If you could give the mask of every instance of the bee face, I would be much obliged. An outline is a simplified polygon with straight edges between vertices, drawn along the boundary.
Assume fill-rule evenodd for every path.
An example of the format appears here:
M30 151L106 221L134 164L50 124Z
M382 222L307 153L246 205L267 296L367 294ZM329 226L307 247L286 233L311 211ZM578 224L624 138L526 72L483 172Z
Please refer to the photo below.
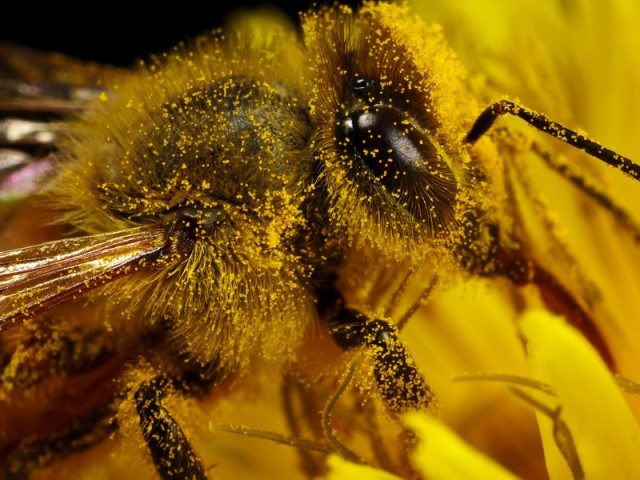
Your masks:
M211 392L224 392L230 380L267 369L272 385L286 365L294 373L283 381L285 395L301 377L309 388L299 398L307 412L320 410L328 394L314 389L317 378L335 377L335 364L344 371L342 349L366 353L375 397L390 414L429 407L434 397L389 317L410 283L420 284L419 298L399 322L400 328L441 279L458 275L501 276L515 285L535 285L545 301L578 318L598 345L599 337L579 303L511 237L510 219L499 216L507 193L497 172L514 139L484 136L473 146L467 136L482 107L468 90L464 72L438 29L424 26L400 6L368 3L356 13L345 7L321 8L302 17L302 38L287 30L263 40L242 29L203 38L188 47L179 47L135 72L120 74L78 120L67 124L64 139L56 147L54 168L43 194L55 211L49 218L79 234L74 239L62 234L51 243L0 253L0 325L7 357L3 379L9 400L13 389L43 389L46 374L75 383L77 371L89 371L111 385L99 398L86 401L79 417L36 436L39 450L22 434L8 442L8 450L32 452L21 468L29 469L52 452L48 442L60 429L77 449L87 445L76 438L90 420L105 437L114 428L108 419L117 416L125 435L145 437L142 447L161 476L205 478L202 462L167 405L180 396L201 398ZM300 431L290 406L285 408L293 433ZM17 385L16 370L29 380ZM55 341L41 342L53 328ZM45 358L35 366L25 359ZM307 358L319 353L322 361Z

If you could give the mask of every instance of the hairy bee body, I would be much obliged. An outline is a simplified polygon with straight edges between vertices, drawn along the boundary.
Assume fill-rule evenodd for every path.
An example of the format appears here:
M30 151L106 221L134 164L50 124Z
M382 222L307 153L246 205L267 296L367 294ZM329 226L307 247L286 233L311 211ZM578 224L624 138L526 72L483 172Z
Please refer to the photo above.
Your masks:
M74 133L71 158L65 159L63 179L53 193L67 211L63 218L83 232L95 234L121 230L147 224L168 224L180 209L207 212L195 220L200 228L188 260L178 257L156 272L105 288L104 294L118 299L118 313L144 322L147 329L162 321L168 323L169 335L182 354L204 364L216 360L223 369L248 361L253 352L262 351L262 357L288 357L299 340L313 307L305 279L311 273L294 246L303 222L300 206L310 189L309 139L311 126L295 71L300 62L295 52L287 52L284 58L296 60L289 65L280 54L267 57L261 50L237 43L211 39L189 55L183 52L170 54L163 67L134 76L115 93L117 97L92 113ZM103 148L95 148L99 138Z
M361 391L378 382L371 395L393 414L429 406L434 398L388 317L398 317L398 305L414 302L400 321L401 327L436 286L446 288L461 277L505 277L515 286L535 285L544 301L580 325L596 346L604 343L578 300L547 271L520 237L523 230L502 163L518 155L519 137L511 131L469 143L467 135L483 107L472 94L466 74L437 27L426 27L403 7L368 2L356 13L339 5L302 15L302 38L284 27L264 38L246 28L208 36L174 50L131 73L115 73L92 102L82 103L82 116L66 124L53 154L40 159L48 172L38 195L24 187L23 210L2 209L2 248L14 250L0 254L0 328L4 358L0 401L21 414L0 419L0 454L7 458L6 475L23 476L69 452L88 448L119 428L126 440L135 438L161 477L206 478L204 468L168 405L180 411L182 397L225 403L240 379L263 373L270 388L282 382L286 420L295 435L306 428L321 438L318 427L298 424L291 398L299 394L301 412L316 411L351 357L339 349L369 352ZM384 467L401 474L412 475L403 443ZM53 405L69 402L74 406L41 429L30 418L46 418ZM375 443L378 439L374 423L352 427ZM36 228L23 222L30 212L45 216ZM358 404L343 412L347 432L351 413L362 413ZM37 177L37 169L27 166L23 173ZM19 229L27 240L13 238Z
M419 47L403 41L389 47L385 41L407 16L397 7L379 5L354 18L349 10L324 10L305 19L306 48L288 33L261 43L246 32L232 33L230 38L205 38L189 50L179 49L121 82L98 102L70 132L59 155L56 178L46 188L60 214L57 220L86 235L97 235L154 225L171 225L178 212L193 212L193 238L160 258L156 268L104 285L98 295L107 299L107 323L116 330L167 329L168 339L182 356L201 364L215 363L223 370L231 370L256 355L281 361L292 356L314 314L314 288L341 263L346 250L354 249L368 260L379 253L389 260L416 262L437 248L446 253L461 234L464 189L473 171L470 154L452 139L462 136L474 112L431 101L436 107L426 111L427 95L474 104L459 82L461 72L438 31L427 31L420 57L405 55ZM368 116L394 125L398 132L384 135L410 138L405 144L379 144L359 127L360 139L346 125L353 111L365 123ZM358 80L376 79L366 92L358 89ZM304 66L303 48L314 65L311 71ZM399 166L384 164L397 151ZM461 113L460 119L446 113L447 109Z

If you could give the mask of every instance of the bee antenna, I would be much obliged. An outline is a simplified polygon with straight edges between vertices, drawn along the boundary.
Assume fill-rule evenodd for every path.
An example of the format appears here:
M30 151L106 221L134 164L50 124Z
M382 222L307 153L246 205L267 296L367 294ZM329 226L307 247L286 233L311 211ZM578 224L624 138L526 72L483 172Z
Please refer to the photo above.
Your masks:
M640 182L640 166L629 159L611 150L560 124L549 119L545 116L507 100L501 100L491 105L480 114L465 138L465 142L473 144L488 131L497 119L502 115L509 114L517 116L535 128L587 153L592 156L616 168L629 175L636 180Z

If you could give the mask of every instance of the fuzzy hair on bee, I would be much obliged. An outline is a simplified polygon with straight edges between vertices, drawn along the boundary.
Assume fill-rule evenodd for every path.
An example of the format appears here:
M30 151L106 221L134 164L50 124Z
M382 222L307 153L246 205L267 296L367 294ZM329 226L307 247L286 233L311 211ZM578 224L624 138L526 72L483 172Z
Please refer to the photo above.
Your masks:
M553 152L562 139L640 180L640 166L535 112L505 99L489 104L474 93L466 72L438 26L426 26L403 6L366 1L356 12L345 6L320 7L301 15L301 31L275 23L267 36L241 26L207 35L146 62L133 71L97 67L12 46L0 46L0 114L3 121L0 156L0 400L0 464L3 478L30 478L81 451L97 451L114 435L138 453L135 459L160 479L213 477L191 425L204 421L189 409L208 404L218 423L228 423L237 398L277 386L285 425L294 437L313 436L313 443L278 436L280 441L297 447L306 475L324 474L324 457L332 452L406 476L417 475L405 457L413 441L398 419L409 410L436 410L436 394L402 337L402 329L428 299L462 279L505 279L511 286L537 288L541 303L578 328L615 371L615 359L580 293L569 289L527 245L504 172L506 164L525 148L517 128L493 126L508 114L556 138L538 142ZM568 173L564 176L631 232L640 232L633 220L605 195ZM336 436L330 421L342 426L347 438L363 437L382 446L356 454ZM334 406L356 372L350 406ZM388 445L401 432L400 450ZM538 156L551 164L542 148ZM362 422L348 422L362 413Z
M300 205L309 191L310 164L306 157L310 132L309 119L303 105L300 51L284 48L293 40L282 38L267 51L252 47L243 38L207 39L188 53L178 51L168 54L161 67L153 66L118 89L117 96L96 113L94 119L73 131L73 157L65 161L64 178L52 195L64 205L78 205L63 214L62 220L90 234L124 230L146 224L169 225L179 211L183 218L176 223L175 252L164 252L158 260L163 267L102 288L103 295L123 301L114 307L123 318L144 319L150 323L167 322L172 340L182 355L203 363L215 361L225 371L245 362L260 349L265 357L290 356L312 314L313 302L303 282L311 273L293 246L303 221ZM97 139L107 139L102 148L96 148ZM164 238L164 228L155 233ZM282 328L271 328L274 321Z

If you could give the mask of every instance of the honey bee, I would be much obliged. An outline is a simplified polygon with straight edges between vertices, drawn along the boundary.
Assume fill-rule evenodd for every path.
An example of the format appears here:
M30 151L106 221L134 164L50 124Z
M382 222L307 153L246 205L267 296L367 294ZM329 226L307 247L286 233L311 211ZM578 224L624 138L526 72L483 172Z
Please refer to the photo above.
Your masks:
M512 198L500 171L524 144L516 131L494 125L502 115L513 115L639 180L640 166L543 116L505 99L485 106L470 92L464 71L440 31L413 18L403 6L366 2L357 13L344 6L323 7L302 16L302 35L284 28L263 39L242 28L210 35L172 51L133 72L71 64L65 59L5 49L0 87L4 119L1 193L0 328L2 335L2 402L12 414L0 419L4 476L19 479L73 452L96 445L119 428L135 432L160 478L208 478L207 469L170 406L176 397L200 399L229 391L257 370L269 370L271 382L289 371L311 383L315 374L305 364L338 362L354 351L366 353L374 396L391 415L433 406L434 394L400 337L400 329L428 296L461 277L503 278L518 286L536 286L544 303L579 328L614 369L616 363L588 309L528 247L521 227L505 206ZM631 218L605 195L565 171L566 176L632 232L639 231ZM400 299L419 284L416 303L400 319L392 319ZM544 140L527 147L554 166ZM365 291L379 302L369 305L358 292ZM76 112L83 112L71 121L54 120ZM64 77L72 65L79 77Z

